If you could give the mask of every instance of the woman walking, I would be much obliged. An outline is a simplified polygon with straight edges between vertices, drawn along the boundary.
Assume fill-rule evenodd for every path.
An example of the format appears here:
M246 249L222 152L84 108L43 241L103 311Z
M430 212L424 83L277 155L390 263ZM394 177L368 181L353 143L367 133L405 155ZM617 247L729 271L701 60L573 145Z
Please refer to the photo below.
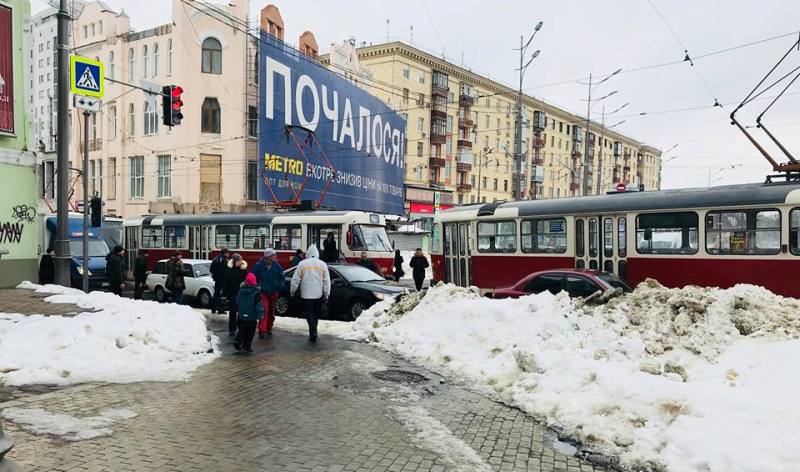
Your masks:
M414 255L410 261L410 265L414 271L412 273L417 291L421 291L425 277L426 270L429 266L429 262L422 252L421 248L417 248Z
M394 278L395 282L399 281L405 273L402 267L404 260L400 252L400 250L396 250L394 260Z
M228 268L225 279L225 295L228 301L229 331L229 336L235 336L237 325L238 306L236 300L240 288L245 281L247 274L247 264L240 254L234 253L227 265Z

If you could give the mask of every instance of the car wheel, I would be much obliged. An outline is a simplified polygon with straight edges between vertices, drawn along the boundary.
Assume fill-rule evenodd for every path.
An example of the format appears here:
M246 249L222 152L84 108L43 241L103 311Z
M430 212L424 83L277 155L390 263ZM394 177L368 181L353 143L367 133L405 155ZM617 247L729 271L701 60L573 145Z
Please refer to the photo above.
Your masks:
M284 295L280 295L277 299L275 303L275 310L277 316L289 316L289 307L290 301L288 297Z
M200 290L197 297L199 303L202 308L207 308L211 305L212 297L211 293L207 290Z
M346 314L350 321L355 321L367 307L364 301L360 299L355 299L351 301Z
M163 287L159 286L156 286L154 292L155 298L158 302L163 303L165 302L167 297Z

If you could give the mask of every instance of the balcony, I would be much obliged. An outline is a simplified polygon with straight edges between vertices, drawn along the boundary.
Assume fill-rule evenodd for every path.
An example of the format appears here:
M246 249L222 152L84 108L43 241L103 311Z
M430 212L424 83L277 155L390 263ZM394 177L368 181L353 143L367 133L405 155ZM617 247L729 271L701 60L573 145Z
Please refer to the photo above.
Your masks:
M93 151L98 151L102 149L102 139L92 139L94 140L89 140L88 145L88 151L92 152ZM79 145L79 150L82 154L85 148L82 140Z
M629 172L631 169L631 167L626 163L623 167L623 171L625 172Z
M448 75L438 71L434 71L432 75L432 83L431 94L434 96L439 96L447 98L449 91L449 80Z
M544 139L538 137L534 137L533 142L533 146L535 149L539 149L545 146L545 142Z
M471 107L474 105L475 99L471 94L468 94L464 92L463 88L462 87L462 91L459 96L459 106L462 107Z
M459 128L472 128L472 127L474 123L472 119L468 117L464 117L466 118L459 118L458 123Z
M446 133L445 133L440 130L436 130L432 129L430 135L430 144L445 144L447 139Z
M434 97L431 106L431 113L432 117L441 119L446 121L447 117L447 110L446 101L438 97Z
M457 172L468 172L471 170L474 160L474 154L470 151L462 151L458 153L456 158L457 166Z
M459 183L457 186L457 191L460 192L470 192L472 189L472 185L468 183Z
M572 157L574 158L578 158L582 157L583 153L579 150L575 149L573 149L572 153Z
M434 168L441 168L445 167L445 159L441 157L430 157L429 160L429 167Z
M539 156L534 156L534 157L532 160L532 164L535 165L543 165L544 163L544 161L543 157Z
M472 149L472 142L468 140L464 139L458 139L457 142L457 146L458 148L467 149Z

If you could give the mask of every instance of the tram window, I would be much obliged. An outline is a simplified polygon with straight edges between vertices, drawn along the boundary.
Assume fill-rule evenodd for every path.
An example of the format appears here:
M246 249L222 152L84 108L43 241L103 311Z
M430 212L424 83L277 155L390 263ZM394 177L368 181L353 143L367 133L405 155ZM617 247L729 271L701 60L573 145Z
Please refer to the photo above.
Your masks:
M516 252L516 223L513 221L496 221L492 222L478 222L478 251L486 253L512 253Z
M790 218L789 245L791 253L795 255L800 255L800 209L793 209L790 213Z
M163 231L162 227L142 227L142 248L162 248L163 244L162 237Z
M566 227L566 218L554 218L552 219L539 219L523 220L521 223L521 248L524 253L565 253L567 248Z
M253 225L244 225L243 230L242 245L244 249L263 249L267 248L269 237L269 226Z
M301 249L302 231L300 225L294 226L274 226L272 238L273 240L273 248L276 250L292 250Z
M576 220L575 224L576 252L576 257L583 257L585 253L584 228L584 220L580 219Z
M778 254L780 250L780 211L775 209L767 210L750 210L718 211L708 212L706 216L706 249L709 254L733 255L759 255Z
M589 221L589 226L588 230L589 238L589 256L593 258L598 256L598 222L597 218L590 218Z
M164 226L164 248L184 248L186 245L186 230L185 226Z
M239 247L240 231L239 225L221 225L216 227L215 236L215 248L221 248L225 247L230 249Z
M605 218L603 222L603 254L605 258L613 257L613 218Z
M698 249L698 231L699 219L696 212L675 212L673 213L658 213L638 215L636 221L637 251L641 254L695 254Z
M451 252L450 242L451 238L451 234L453 231L454 225L444 225L444 237L443 250L445 255L449 255Z
M618 253L619 257L623 258L627 256L626 243L627 242L626 219L625 217L619 217L618 220Z
M440 251L440 235L442 235L442 225L437 223L432 228L433 233L432 248L432 252L437 253Z

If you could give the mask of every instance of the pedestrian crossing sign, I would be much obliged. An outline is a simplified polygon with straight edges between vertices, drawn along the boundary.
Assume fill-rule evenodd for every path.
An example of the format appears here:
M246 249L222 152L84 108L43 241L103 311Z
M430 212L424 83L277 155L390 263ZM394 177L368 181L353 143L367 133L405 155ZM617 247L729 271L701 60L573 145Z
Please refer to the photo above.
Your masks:
M102 62L79 56L73 55L70 58L70 84L71 92L75 94L98 98L102 98L104 90L104 67Z

